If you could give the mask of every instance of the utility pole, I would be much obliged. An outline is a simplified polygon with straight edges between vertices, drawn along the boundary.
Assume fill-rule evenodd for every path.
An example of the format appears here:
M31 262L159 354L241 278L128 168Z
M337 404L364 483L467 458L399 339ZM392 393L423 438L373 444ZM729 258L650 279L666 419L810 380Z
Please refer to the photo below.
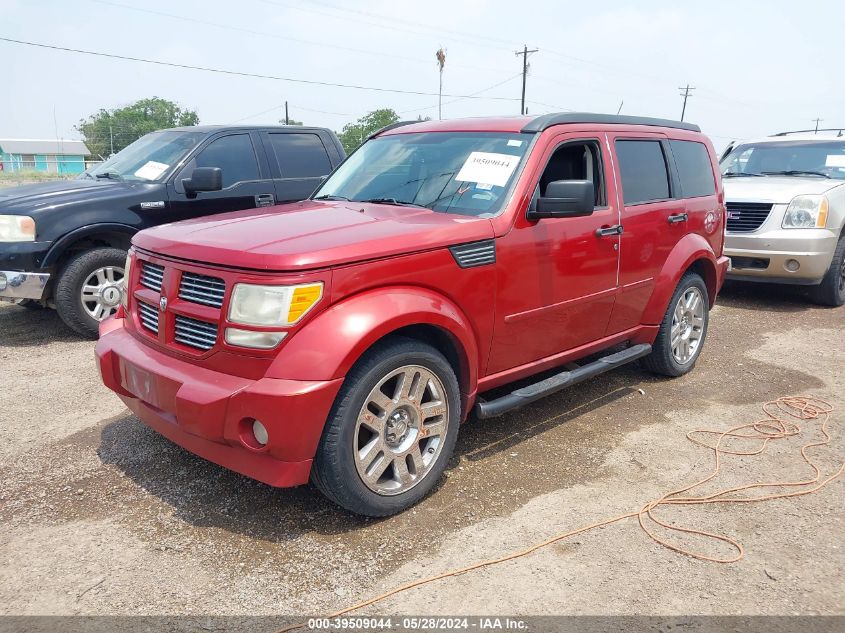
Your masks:
M523 51L516 51L515 56L523 56L522 90L521 105L520 114L526 114L527 112L525 105L526 87L527 72L529 67L528 60L528 55L538 52L539 49L533 49L529 50L525 44Z
M684 91L680 93L684 98L681 116L680 120L684 121L685 112L687 100L691 95L691 91L695 90L695 87L691 87L688 83L685 87L679 87L679 90Z
M114 155L113 133L113 129L111 124L109 125L110 139L110 155Z
M436 57L439 69L439 82L438 105L438 120L442 120L442 84L443 74L446 58L446 52L441 46L436 53Z
M285 101L285 125L287 125L289 124L289 120L288 103L289 102Z
M819 125L820 122L824 120L820 118L813 119L814 123L815 121L815 131L816 135L818 133Z
M621 100L616 114L619 115L621 112L622 108L624 104L624 100Z

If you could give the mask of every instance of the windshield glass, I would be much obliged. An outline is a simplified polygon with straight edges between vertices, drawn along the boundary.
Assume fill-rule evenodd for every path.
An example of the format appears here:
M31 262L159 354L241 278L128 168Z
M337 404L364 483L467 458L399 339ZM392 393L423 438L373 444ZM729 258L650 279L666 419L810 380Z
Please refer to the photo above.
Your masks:
M163 180L174 166L182 160L204 137L206 133L191 131L160 131L145 135L87 173L94 177L133 181L153 182Z
M370 140L352 154L314 194L315 199L345 199L360 202L366 201L391 204L404 204L425 207L438 212L490 217L500 211L519 166L526 154L531 136L521 134L467 132L434 132L385 136Z
M781 175L805 177L810 176L825 177L845 180L845 140L811 141L784 140L754 144L740 144L735 148L721 161L720 166L724 176L755 175Z

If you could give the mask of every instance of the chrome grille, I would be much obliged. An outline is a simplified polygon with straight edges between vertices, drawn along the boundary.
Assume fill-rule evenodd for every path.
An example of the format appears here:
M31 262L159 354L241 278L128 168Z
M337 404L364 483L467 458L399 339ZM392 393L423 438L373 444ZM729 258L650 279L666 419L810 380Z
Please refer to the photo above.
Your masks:
M225 292L225 282L219 278L187 272L184 272L181 279L179 293L179 298L188 301L218 308L222 306Z
M211 349L216 342L218 329L216 324L197 320L181 315L177 315L175 319L175 341L191 347L205 351Z
M140 279L140 284L159 293L162 286L164 274L164 268L165 267L144 261L142 265Z
M157 308L149 304L139 301L138 304L138 315L143 326L148 330L154 333L158 333L158 326L159 312Z
M769 216L773 205L769 203L737 202L727 202L727 219L726 230L732 232L750 232L759 229Z

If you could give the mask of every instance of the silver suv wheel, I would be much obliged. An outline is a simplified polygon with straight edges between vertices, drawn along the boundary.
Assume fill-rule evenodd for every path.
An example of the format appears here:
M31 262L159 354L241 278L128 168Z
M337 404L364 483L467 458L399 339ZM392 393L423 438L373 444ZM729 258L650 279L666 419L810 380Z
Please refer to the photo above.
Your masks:
M679 296L673 311L671 334L671 345L673 357L678 364L684 365L694 359L704 334L706 305L702 294L699 288L692 286Z
M358 416L354 437L354 454L356 469L363 483L376 494L389 496L401 494L411 489L426 477L442 450L448 427L449 407L442 381L430 369L417 365L407 365L395 369L382 378L370 392Z
M83 282L80 293L82 305L87 314L97 321L101 321L115 313L121 302L122 294L122 283L124 272L123 267L107 266L94 270Z

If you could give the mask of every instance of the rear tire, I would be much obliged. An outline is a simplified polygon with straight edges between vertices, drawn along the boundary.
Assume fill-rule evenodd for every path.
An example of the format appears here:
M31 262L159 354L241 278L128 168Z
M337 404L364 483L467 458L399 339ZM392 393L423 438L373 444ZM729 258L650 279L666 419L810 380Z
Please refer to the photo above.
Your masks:
M834 307L845 305L845 231L843 231L833 255L831 264L822 282L811 290L811 298L816 302L822 305Z
M661 324L650 355L641 359L642 366L654 373L672 377L684 375L693 369L705 342L709 321L709 300L707 288L701 276L693 272L687 272L680 281L673 295Z
M453 368L437 349L412 339L395 337L375 345L354 366L345 379L328 419L312 467L311 480L323 494L340 506L356 514L373 517L389 516L405 510L425 497L439 480L453 451L461 418L459 387Z
M104 247L89 250L78 254L71 258L59 274L54 294L54 299L60 318L72 329L86 337L97 338L100 321L114 313L120 305L120 290L115 291L120 285L123 275L126 252L117 248Z

